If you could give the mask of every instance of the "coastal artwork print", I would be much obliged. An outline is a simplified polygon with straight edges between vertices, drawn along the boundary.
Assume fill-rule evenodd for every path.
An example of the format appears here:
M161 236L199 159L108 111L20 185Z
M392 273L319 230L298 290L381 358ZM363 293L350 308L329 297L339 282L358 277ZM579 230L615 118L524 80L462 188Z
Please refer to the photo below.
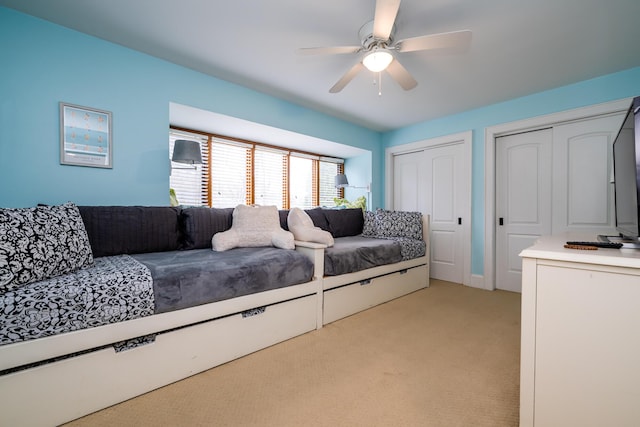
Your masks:
M60 103L61 132L60 153L60 163L66 165L84 166L106 168L112 168L111 117L111 112L63 103Z

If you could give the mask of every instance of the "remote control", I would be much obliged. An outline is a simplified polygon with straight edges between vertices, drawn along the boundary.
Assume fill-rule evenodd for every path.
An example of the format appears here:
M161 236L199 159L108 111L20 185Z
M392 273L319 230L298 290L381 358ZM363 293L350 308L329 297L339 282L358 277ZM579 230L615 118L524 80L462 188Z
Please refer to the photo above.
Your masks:
M601 248L609 248L618 249L624 246L622 243L596 241L592 242L586 241L569 241L565 243L570 245L589 246Z

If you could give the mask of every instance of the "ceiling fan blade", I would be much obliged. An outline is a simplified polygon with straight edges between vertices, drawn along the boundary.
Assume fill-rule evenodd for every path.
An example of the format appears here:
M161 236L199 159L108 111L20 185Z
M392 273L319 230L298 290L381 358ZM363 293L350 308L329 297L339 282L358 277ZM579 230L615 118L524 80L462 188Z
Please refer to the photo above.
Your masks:
M411 90L417 86L417 82L405 68L399 63L397 59L394 59L386 69L386 70L397 83L405 90Z
M358 72L362 70L363 66L362 62L357 62L349 71L348 70L329 91L331 93L337 93L341 91L355 76Z
M339 46L335 47L319 47L301 48L296 51L300 55L305 55L328 54L343 54L356 53L362 50L362 46Z
M469 47L471 40L472 32L468 30L461 30L452 32L442 33L422 36L405 39L397 42L396 47L397 51L402 52L407 52L421 50L427 50L453 48L465 50Z
M375 9L373 33L375 39L386 41L388 40L394 25L399 8L401 0L377 0Z

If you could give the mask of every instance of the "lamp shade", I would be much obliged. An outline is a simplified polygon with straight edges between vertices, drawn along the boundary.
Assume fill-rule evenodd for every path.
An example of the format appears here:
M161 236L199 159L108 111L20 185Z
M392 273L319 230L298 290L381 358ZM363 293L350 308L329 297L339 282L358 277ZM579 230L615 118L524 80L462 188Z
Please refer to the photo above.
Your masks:
M347 177L345 174L337 174L335 177L335 187L338 188L343 188L348 186L349 185Z
M173 163L174 162L190 164L202 164L202 160L200 148L200 144L196 141L186 140L175 140L172 158Z

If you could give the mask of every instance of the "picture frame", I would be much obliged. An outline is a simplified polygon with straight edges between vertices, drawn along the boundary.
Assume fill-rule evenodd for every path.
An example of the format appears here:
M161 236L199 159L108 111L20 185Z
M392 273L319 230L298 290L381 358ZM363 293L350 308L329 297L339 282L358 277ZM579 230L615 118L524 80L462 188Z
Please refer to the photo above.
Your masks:
M102 168L112 168L113 151L112 146L112 112L60 102L59 106L60 112L60 164Z

